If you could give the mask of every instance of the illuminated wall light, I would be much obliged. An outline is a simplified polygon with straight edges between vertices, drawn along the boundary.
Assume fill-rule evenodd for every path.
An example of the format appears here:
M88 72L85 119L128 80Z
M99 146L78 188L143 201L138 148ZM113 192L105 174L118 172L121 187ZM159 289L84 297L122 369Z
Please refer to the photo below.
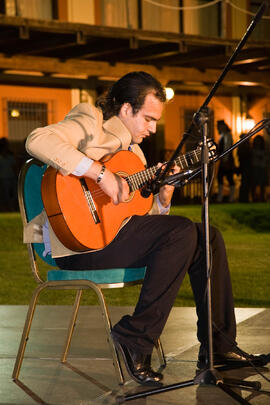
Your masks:
M240 115L237 115L236 120L236 130L238 135L240 135L242 132L242 119Z
M247 117L244 121L243 124L243 131L246 133L250 131L255 125L255 120L248 116Z
M16 109L12 109L10 113L11 117L16 118L18 118L20 115L20 111Z
M165 90L166 95L166 99L167 101L171 100L174 96L174 90L171 88L170 87L166 87Z

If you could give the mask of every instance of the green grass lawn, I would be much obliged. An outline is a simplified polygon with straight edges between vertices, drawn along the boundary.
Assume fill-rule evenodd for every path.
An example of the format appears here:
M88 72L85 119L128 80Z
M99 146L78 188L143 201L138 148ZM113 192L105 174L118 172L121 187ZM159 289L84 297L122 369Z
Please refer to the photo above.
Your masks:
M270 307L270 204L222 204L218 205L212 204L210 208L210 223L221 230L226 243L235 299L235 307ZM26 247L22 242L22 227L19 213L0 213L0 235L1 239L0 256L0 279L1 285L0 304L5 305L22 304L29 304L32 292L36 285L31 274ZM140 286L105 291L110 305L134 305L138 297ZM71 304L74 293L67 291L52 291L41 294L39 304L57 304L67 305ZM193 306L194 303L188 277L186 277L174 305L181 306ZM200 221L201 213L201 206L178 206L172 208L172 214L186 216L195 221ZM83 303L89 305L97 304L94 294L86 292L84 294ZM46 267L42 263L42 271L45 277Z
M218 205L212 204L209 211L210 221L211 225L216 226L222 233L225 241L231 273L235 302L235 306L240 307L270 307L270 208L269 204L222 204ZM172 208L172 213L176 215L185 215L194 221L200 221L201 215L201 206L196 206L191 207L190 206ZM183 294L179 293L177 298L176 305L192 305L191 296L192 296L187 277ZM182 302L182 295L187 301Z

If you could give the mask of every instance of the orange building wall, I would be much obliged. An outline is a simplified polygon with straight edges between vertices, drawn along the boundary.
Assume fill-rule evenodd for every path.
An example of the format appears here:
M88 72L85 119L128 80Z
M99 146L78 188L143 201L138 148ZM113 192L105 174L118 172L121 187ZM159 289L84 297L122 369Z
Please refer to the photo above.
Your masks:
M175 149L182 138L184 131L188 129L188 127L184 128L184 114L185 110L192 110L197 111L205 100L206 96L202 95L189 95L176 95L173 100L166 105L164 116L165 124L165 149ZM222 97L214 97L209 104L209 107L214 111L215 131L215 140L218 141L218 134L216 128L216 124L217 120L225 119L224 120L230 128L232 125L232 101L231 97Z
M62 120L71 108L71 91L64 89L53 89L34 87L0 85L0 112L1 116L0 129L0 137L8 136L7 114L6 105L7 101L38 102L43 102L48 103L48 125Z

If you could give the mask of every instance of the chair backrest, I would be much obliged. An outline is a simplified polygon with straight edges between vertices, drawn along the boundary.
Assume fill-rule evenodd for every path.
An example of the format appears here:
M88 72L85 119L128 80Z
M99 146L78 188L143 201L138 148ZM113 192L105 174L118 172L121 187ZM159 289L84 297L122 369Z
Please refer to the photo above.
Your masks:
M46 165L34 159L31 159L26 162L22 168L19 176L18 189L18 195L20 210L22 218L24 225L32 220L36 216L41 213L44 208L41 196L41 185L42 177L46 169ZM56 266L54 259L48 254L45 258L43 255L44 247L44 243L33 243L32 245L34 250L41 259L51 266Z

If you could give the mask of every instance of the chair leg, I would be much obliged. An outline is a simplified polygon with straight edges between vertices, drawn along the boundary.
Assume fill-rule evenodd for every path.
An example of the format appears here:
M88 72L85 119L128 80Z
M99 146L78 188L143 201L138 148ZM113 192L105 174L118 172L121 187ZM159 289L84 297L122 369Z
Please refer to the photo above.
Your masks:
M160 367L163 369L165 368L167 364L166 359L164 353L163 347L160 339L158 339L156 346L156 348L158 355L160 363Z
M69 325L68 330L66 341L64 348L64 350L61 357L61 362L65 364L66 360L70 346L72 337L76 323L79 308L82 294L82 290L78 290L76 294L76 297L74 302L72 314Z
M95 284L94 289L99 299L101 309L103 318L104 321L107 334L108 342L111 350L113 361L113 363L118 381L120 385L123 385L125 381L118 354L115 347L113 340L111 336L111 331L112 329L111 322L107 306L105 301L104 296L100 288L96 285Z
M31 302L30 302L27 314L23 331L21 339L19 348L17 354L15 363L12 375L13 380L17 380L19 376L20 371L23 360L27 342L28 342L29 338L30 331L37 303L38 298L40 293L44 287L40 286L35 289L35 290L32 296Z

